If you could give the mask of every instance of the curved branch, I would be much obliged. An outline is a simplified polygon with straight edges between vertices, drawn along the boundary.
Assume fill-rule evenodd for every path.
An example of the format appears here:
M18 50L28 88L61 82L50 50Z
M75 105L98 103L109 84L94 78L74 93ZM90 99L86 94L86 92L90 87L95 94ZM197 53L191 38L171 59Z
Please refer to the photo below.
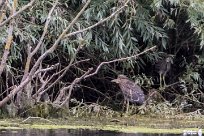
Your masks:
M157 47L155 46L154 46L150 48L145 50L144 51L140 53L129 57L125 57L123 58L117 59L110 61L103 62L99 64L99 65L95 71L96 72L94 72L90 74L85 76L84 78L87 78L96 74L97 74L100 69L103 65L108 64L115 62L122 61L134 58L136 58L141 55L147 52L155 49Z

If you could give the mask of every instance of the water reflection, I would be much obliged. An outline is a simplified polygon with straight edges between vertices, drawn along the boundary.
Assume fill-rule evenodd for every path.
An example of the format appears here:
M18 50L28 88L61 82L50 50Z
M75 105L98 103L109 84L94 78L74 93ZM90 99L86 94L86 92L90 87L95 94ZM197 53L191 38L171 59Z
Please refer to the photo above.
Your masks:
M30 129L23 129L21 130L0 130L0 136L181 136L183 135L169 134L139 134L141 133L136 134L120 133L121 132L105 131L100 130L94 131L81 129L79 130L61 129L54 130L50 129L48 130Z

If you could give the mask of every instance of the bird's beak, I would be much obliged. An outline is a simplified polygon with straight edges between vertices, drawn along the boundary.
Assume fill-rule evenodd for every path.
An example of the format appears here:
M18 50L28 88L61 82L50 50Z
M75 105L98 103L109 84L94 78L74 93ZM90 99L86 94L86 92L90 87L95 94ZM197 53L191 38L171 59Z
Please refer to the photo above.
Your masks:
M115 79L113 80L110 81L113 82L118 83L118 79Z

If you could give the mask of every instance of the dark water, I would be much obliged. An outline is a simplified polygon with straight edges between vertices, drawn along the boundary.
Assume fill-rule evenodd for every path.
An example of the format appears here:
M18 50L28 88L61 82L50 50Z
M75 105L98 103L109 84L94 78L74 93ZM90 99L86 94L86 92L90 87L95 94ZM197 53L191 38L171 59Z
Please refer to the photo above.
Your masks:
M110 131L94 130L96 131L82 129L78 130L59 129L57 129L52 130L52 129L47 130L31 129L13 130L2 130L4 129L0 130L0 136L179 136L181 135L171 134L142 134L138 133L134 134L128 133L123 133Z

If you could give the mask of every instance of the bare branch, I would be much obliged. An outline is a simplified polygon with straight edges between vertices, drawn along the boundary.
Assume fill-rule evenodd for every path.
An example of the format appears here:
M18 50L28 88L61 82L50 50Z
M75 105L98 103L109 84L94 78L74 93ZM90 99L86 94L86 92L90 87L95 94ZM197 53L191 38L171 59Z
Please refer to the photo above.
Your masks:
M21 83L19 86L15 86L15 87L11 92L11 93L7 95L4 99L0 101L0 107L1 107L6 103L12 98L13 98L14 95L23 89L24 86L28 84L30 80L38 75L38 73L47 71L51 70L55 68L56 65L57 67L57 64L54 65L48 68L36 71L33 76L29 77L31 76L28 77L22 82Z
M58 97L57 98L54 103L57 104L58 104L63 96L65 91L69 89L69 91L68 95L64 101L63 100L62 104L60 104L60 108L61 107L67 102L69 103L69 100L74 86L82 80L85 76L91 72L92 68L89 68L88 71L87 71L80 77L75 79L71 84L71 85L64 87L60 90L60 93Z
M91 0L88 0L86 4L85 5L73 20L70 24L61 34L52 46L53 47L49 48L46 52L45 50L45 53L40 56L35 64L31 70L29 75L35 74L34 73L41 62L47 55L51 53L56 49L58 45L61 40L65 35L71 27L73 24L74 26L74 24L82 13L83 13L86 7L87 7Z
M28 75L28 74L30 67L31 57L32 59L31 52L31 48L32 48L30 44L32 43L30 41L27 45L27 58L24 70L24 74L22 80L23 81Z
M0 0L0 13L1 11L3 6L5 5L6 1L7 0Z
M13 88L12 93L8 94L4 99L0 101L0 107L1 107L6 103L17 93L22 90L24 86L28 84L32 78L36 76L36 74L37 74L39 73L35 70L39 67L40 64L46 56L54 51L57 47L62 38L63 38L70 28L72 27L79 17L84 11L89 4L91 0L88 0L87 2L81 10L77 15L72 21L69 25L61 34L57 39L53 45L46 51L45 52L45 53L40 56L36 62L33 67L30 71L29 75L25 78L26 79L22 81L19 86L17 86L14 90Z
M87 72L85 73L80 77L75 79L71 84L69 88L69 92L68 95L64 101L60 106L63 106L67 101L69 103L69 101L73 88L75 85L75 84L79 83L82 79L84 79L85 76L89 74L92 70L94 68L89 68ZM70 104L68 104L68 105L69 105Z
M75 35L79 33L81 33L85 31L89 30L103 23L112 18L117 14L123 9L126 7L127 7L127 5L129 1L130 0L126 0L128 1L123 5L125 6L123 6L117 10L109 16L106 18L98 22L93 25L81 30L70 33L64 36L64 38L67 38L71 36Z
M12 19L14 18L25 10L32 6L33 4L36 0L33 0L30 2L19 10L19 11L16 12L7 19L0 24L0 28L1 27L7 23Z
M128 0L127 1L124 6L123 6L120 8L115 12L108 17L103 20L102 20L95 24L85 29L74 32L67 35L64 37L67 37L80 33L93 28L100 24L104 23L104 22L113 17L118 13L124 8L126 7L128 2L130 1ZM72 59L69 64L66 68L62 75L53 83L45 90L43 91L47 91L49 89L60 80L67 71L73 62L73 59Z
M40 39L35 49L32 51L31 56L32 56L37 52L41 45L47 32L49 24L51 20L51 16L56 6L57 6L58 0L56 0L53 6L52 5L52 9L49 11L48 16L46 20L45 26L44 27L43 34L42 34Z
M15 20L12 20L9 25L8 37L6 43L3 55L1 62L0 69L0 77L6 65L6 63L8 56L10 52L10 50L13 40L13 33L14 25L13 27L14 21ZM17 0L14 0L13 3L13 5L10 12L12 16L14 13L15 15L17 3Z
M6 8L5 10L6 4L6 0L0 0L0 24L2 22L6 14Z
M63 69L63 73L50 85L42 92L45 92L55 85L60 79L64 76L71 66L75 65L81 62L87 61L90 59L86 59L86 60L79 61L73 64L72 65L73 61L70 61L69 65ZM48 82L54 77L52 76L49 80ZM58 73L54 74L54 75L58 75L56 74Z
M61 77L59 77L51 84L45 89L44 90L42 89L38 89L38 91L33 95L34 99L39 93L42 94L46 92L47 91L59 81L71 66L76 65L82 62L88 61L91 59L84 59L86 60L81 60L74 63L70 66L71 65L69 65L60 71L56 73L54 73L49 79L48 78L44 84L43 82L44 89L45 87L54 77L55 76L61 74L59 73L63 73L59 76Z
M50 77L48 77L44 80L41 78L42 85L41 86L36 93L35 97L34 98L38 95L37 100L38 102L43 94L43 92L42 92L46 86L48 82L48 78Z
M42 43L47 32L48 28L51 18L51 16L56 6L57 6L58 0L56 0L48 14L48 17L47 17L43 32L43 34L42 34L40 39L37 45L33 51L28 54L28 55L24 71L24 75L22 79L22 81L27 77L30 67L30 63L33 56L33 55L37 54L36 53L39 49Z
M99 65L95 71L96 72L94 72L90 74L85 76L84 78L87 78L96 74L97 74L100 69L103 65L108 64L115 62L122 61L134 58L136 58L141 55L147 52L155 49L157 47L155 46L154 46L150 48L145 50L144 51L140 53L129 57L125 57L123 58L117 59L110 61L103 62L99 64Z
M44 72L52 70L56 68L59 64L58 62L57 64L55 64L50 67L44 69L40 69L36 71L34 75L36 76L38 74L42 72Z

